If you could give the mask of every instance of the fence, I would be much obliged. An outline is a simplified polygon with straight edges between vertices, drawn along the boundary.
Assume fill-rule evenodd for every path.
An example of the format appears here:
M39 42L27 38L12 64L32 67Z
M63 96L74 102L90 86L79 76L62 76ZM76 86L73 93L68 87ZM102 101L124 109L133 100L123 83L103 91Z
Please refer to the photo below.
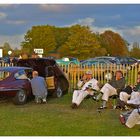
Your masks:
M140 71L140 65L114 65L105 65L102 64L98 65L87 66L75 65L60 65L61 69L63 70L67 77L69 81L70 85L70 91L71 91L76 88L77 88L77 83L78 81L87 70L91 70L93 74L93 77L97 79L101 84L108 82L108 79L106 78L110 78L112 74L114 74L117 70L121 70L122 71L124 76L125 76L127 86L128 85L134 85L136 84L137 76L138 71ZM4 63L0 63L0 67L13 66L12 62L11 64Z
M67 65L69 66L64 65L60 65L61 68L65 73L69 81L70 85L70 91L76 88L77 88L77 83L78 81L87 70L91 70L93 74L93 77L97 79L101 84L104 84L109 81L109 77L110 79L112 74L113 76L117 70L121 70L122 71L124 76L125 76L126 81L126 85L132 85L132 86L136 84L137 76L138 71L140 71L140 65L114 65L106 65L100 64L100 65L93 66L95 65L89 66L73 65Z
M12 63L8 63L0 62L0 67L4 67L13 66L15 65Z

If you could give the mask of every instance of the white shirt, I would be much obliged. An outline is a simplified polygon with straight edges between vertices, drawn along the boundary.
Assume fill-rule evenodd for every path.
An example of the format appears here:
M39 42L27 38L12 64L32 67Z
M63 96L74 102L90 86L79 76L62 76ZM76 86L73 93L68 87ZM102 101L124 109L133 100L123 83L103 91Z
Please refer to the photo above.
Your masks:
M92 78L92 79L85 83L83 86L81 90L86 90L86 88L90 85L92 89L99 90L98 81L96 79Z

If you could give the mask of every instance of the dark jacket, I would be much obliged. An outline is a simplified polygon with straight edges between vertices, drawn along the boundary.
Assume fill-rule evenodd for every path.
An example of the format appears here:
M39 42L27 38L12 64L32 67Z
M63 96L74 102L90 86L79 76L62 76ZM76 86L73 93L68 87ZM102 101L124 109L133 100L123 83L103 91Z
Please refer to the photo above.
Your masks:
M116 79L115 75L109 83L109 84L117 90L117 93L121 93L120 92L125 86L125 78L124 77L119 80L116 80Z
M140 91L140 83L136 83L138 84L134 86L136 87L133 88L133 91L136 91L134 92L139 91Z

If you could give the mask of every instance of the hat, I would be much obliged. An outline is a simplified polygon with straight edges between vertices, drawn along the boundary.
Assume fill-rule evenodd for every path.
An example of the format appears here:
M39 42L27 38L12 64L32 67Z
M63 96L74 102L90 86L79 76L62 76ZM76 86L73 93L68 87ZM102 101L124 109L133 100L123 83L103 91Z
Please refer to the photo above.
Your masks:
M92 71L90 70L88 70L87 69L86 74L91 74L92 76Z

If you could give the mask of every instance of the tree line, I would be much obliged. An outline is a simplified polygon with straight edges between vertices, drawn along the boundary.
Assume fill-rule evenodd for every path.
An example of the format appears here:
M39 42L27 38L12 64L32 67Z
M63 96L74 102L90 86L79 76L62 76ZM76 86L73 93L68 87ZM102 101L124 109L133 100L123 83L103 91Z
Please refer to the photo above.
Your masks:
M80 59L85 59L93 57L105 55L116 56L132 56L138 58L140 57L140 50L139 45L135 42L133 45L133 47L130 51L128 48L129 43L124 39L121 36L121 35L112 31L108 30L103 33L100 34L92 30L87 26L78 25L74 25L70 27L59 27L48 25L42 25L40 26L34 26L30 29L27 32L24 37L24 41L22 42L21 43L21 50L16 49L14 52L16 56L20 53L25 53L30 54L33 52L34 48L43 48L44 50L44 56L49 56L52 52L55 53L59 53L61 58L62 57L67 56L71 56L76 57ZM4 44L3 49L4 47L5 53L9 48L8 44Z

